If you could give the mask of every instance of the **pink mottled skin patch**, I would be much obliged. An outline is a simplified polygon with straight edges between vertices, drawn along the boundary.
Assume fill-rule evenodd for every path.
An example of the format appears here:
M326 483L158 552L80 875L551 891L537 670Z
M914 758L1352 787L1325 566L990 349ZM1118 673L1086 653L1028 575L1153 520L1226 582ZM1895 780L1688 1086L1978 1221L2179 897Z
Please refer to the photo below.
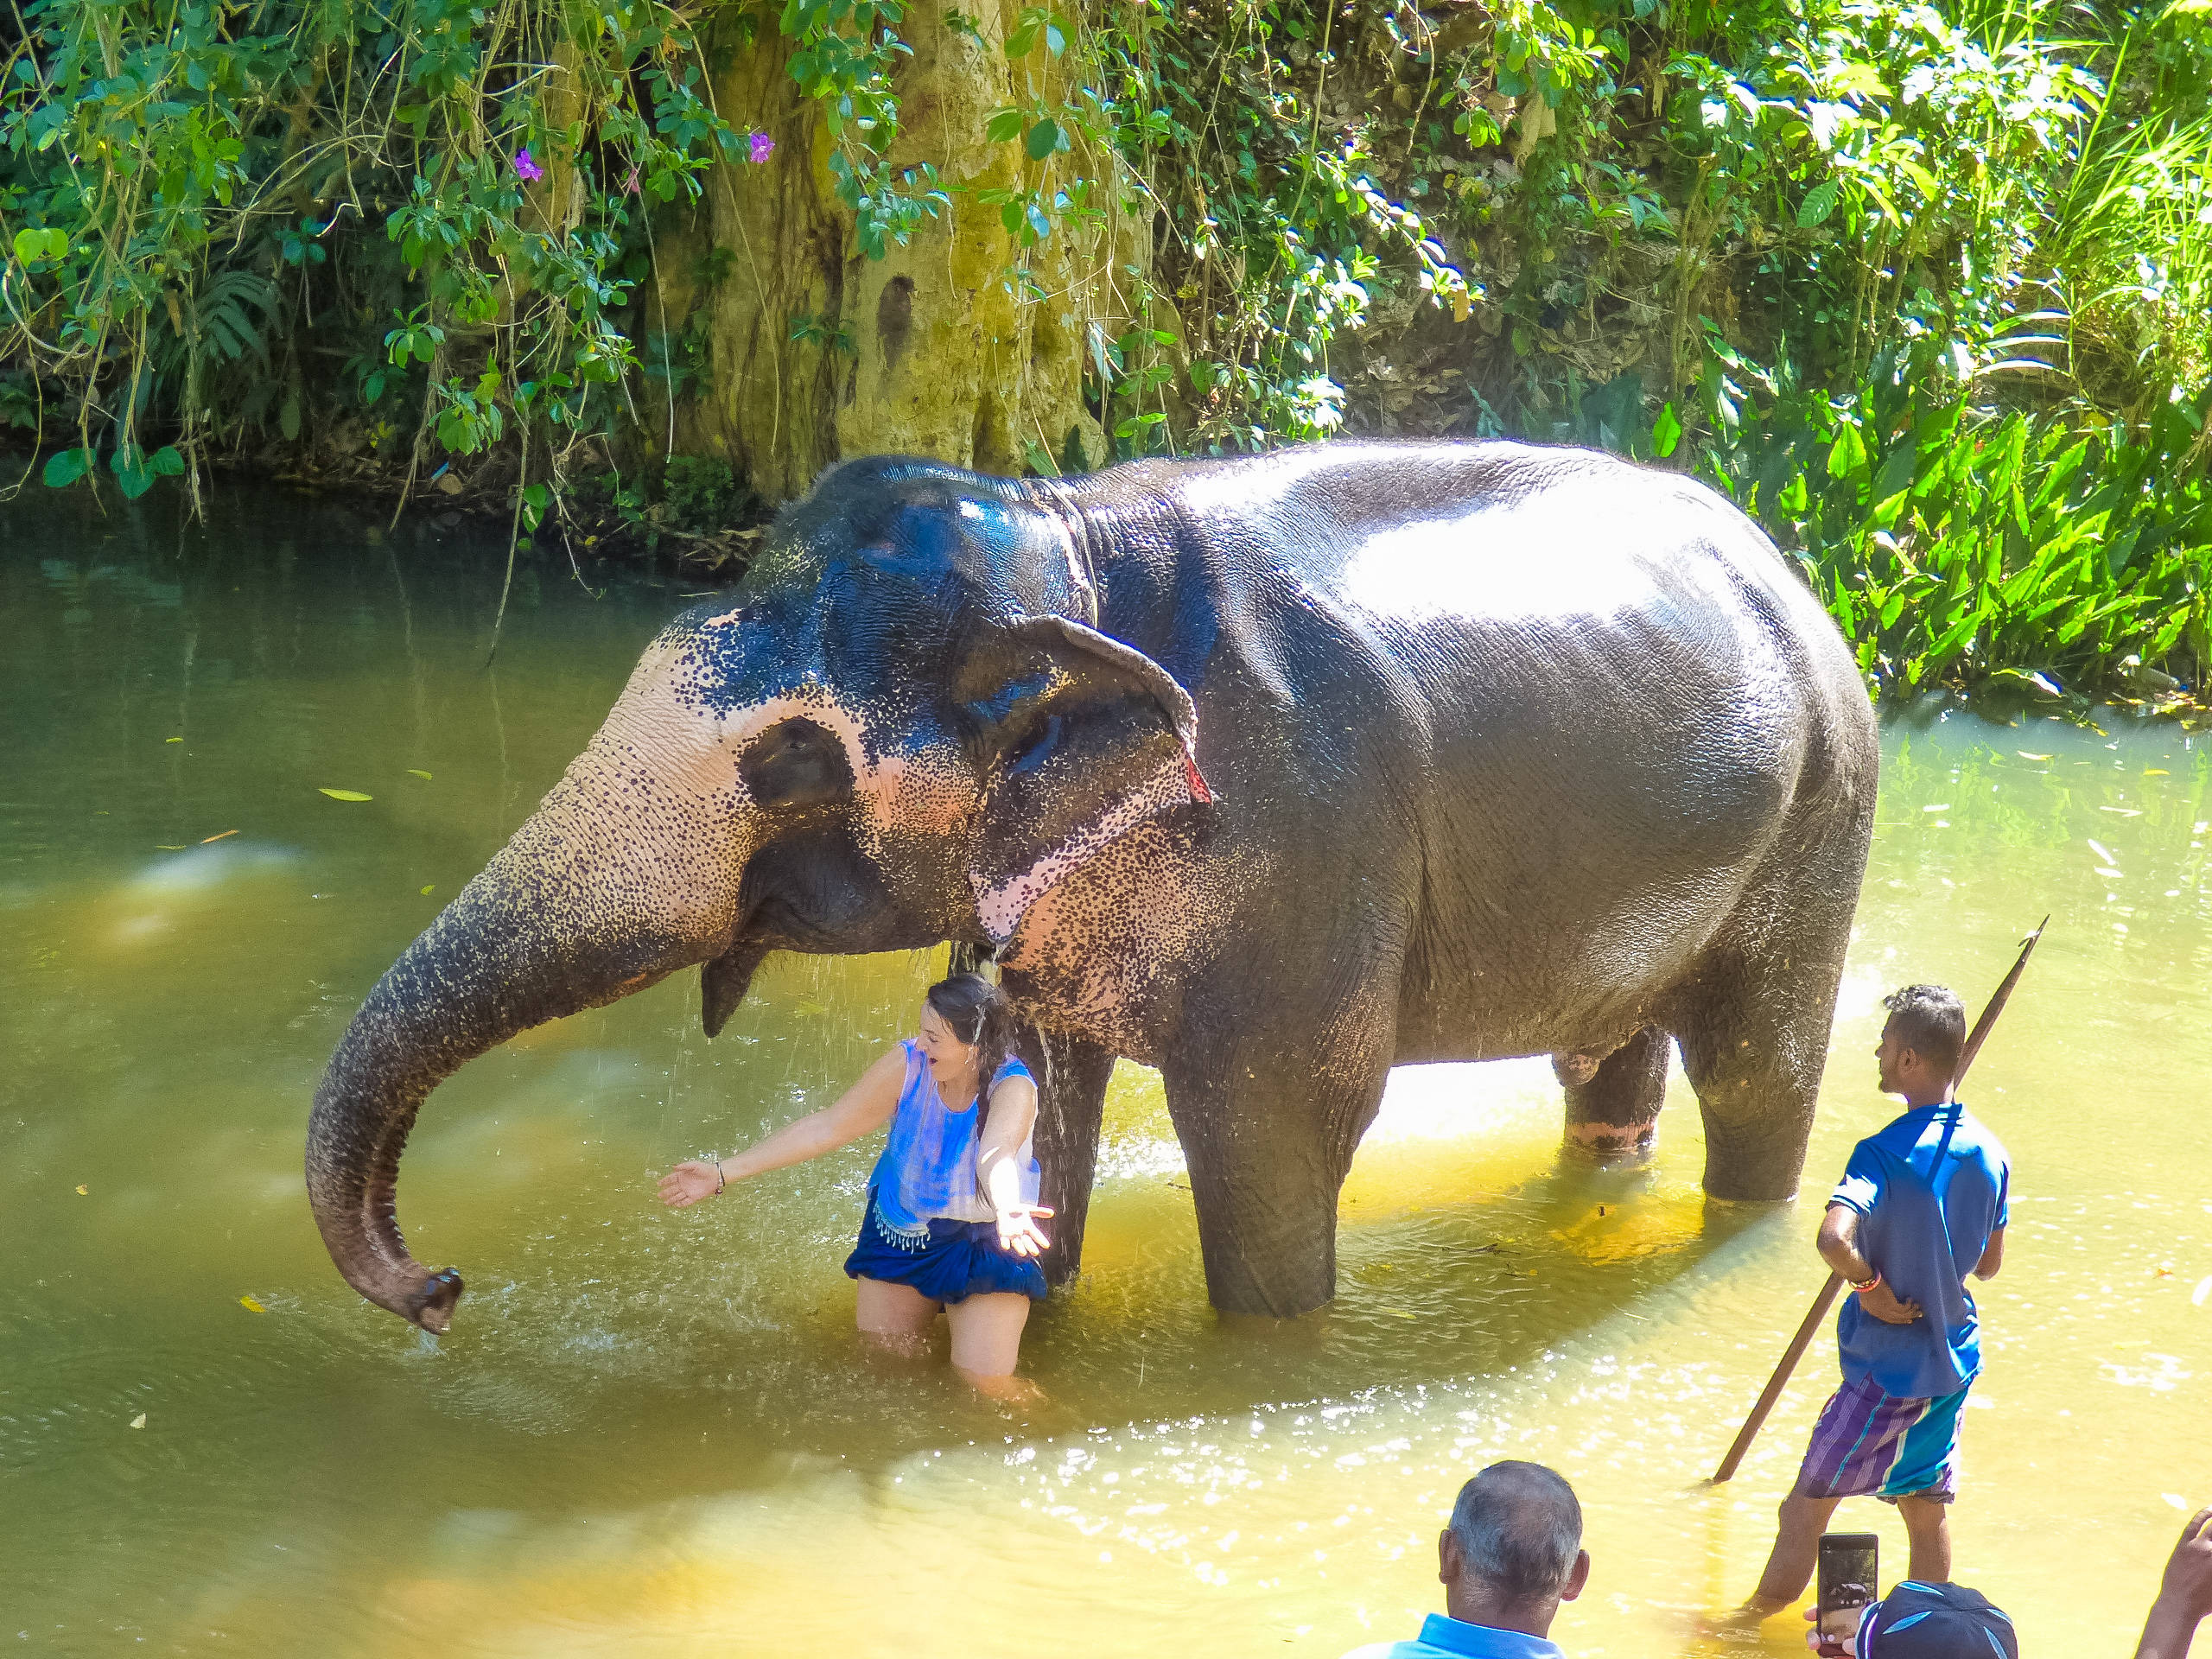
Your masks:
M1562 1084L1571 1087L1586 1086L1595 1076L1602 1062L1603 1056L1571 1052L1554 1055L1553 1064L1555 1075Z
M1022 871L977 892L977 913L986 932L994 941L1002 943L1013 937L1027 911L1067 874L1144 821L1197 799L1184 762L1179 760L1160 770L1090 823L1075 832Z
M1025 1012L1041 1025L1104 1045L1140 1063L1158 1065L1169 1034L1158 1025L1160 994L1180 972L1208 957L1234 933L1236 911L1269 877L1266 860L1232 861L1192 854L1185 837L1170 821L1155 817L1136 825L1078 863L1028 906L1001 960L1019 980Z
M1566 1136L1569 1142L1592 1151L1611 1154L1647 1150L1656 1143L1656 1123L1636 1126L1618 1126L1581 1122L1567 1124Z

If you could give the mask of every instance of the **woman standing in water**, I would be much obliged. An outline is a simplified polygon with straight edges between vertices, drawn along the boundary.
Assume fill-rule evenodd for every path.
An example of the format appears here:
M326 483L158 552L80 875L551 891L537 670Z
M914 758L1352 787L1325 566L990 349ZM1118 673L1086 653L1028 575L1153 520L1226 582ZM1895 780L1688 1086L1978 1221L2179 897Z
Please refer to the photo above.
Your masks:
M659 1180L659 1196L671 1207L684 1207L718 1194L734 1181L814 1159L890 1123L890 1135L870 1177L867 1211L845 1272L857 1281L857 1327L868 1339L901 1352L918 1351L940 1308L950 1319L953 1366L980 1390L1000 1396L1023 1391L1012 1378L1029 1308L1047 1289L1035 1257L1050 1242L1035 1224L1053 1212L1037 1205L1040 1174L1031 1149L1038 1098L1033 1074L1010 1050L1013 1020L1002 992L976 974L957 974L929 988L920 1014L918 1039L906 1039L876 1061L835 1104L787 1125L753 1147L720 1160L684 1161Z

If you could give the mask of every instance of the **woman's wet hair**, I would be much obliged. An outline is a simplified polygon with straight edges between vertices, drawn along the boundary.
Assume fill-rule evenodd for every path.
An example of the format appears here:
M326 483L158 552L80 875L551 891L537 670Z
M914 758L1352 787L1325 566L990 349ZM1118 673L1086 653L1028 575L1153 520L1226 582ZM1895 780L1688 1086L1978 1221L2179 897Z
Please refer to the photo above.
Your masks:
M1930 984L1911 984L1891 994L1882 1000L1899 1043L1942 1071L1955 1076L1967 1036L1966 1014L1959 997L1946 987Z
M976 973L956 973L928 988L925 1004L944 1020L957 1039L977 1049L979 1135L988 1114L990 1082L1013 1051L1014 1023L1009 1001L997 986Z

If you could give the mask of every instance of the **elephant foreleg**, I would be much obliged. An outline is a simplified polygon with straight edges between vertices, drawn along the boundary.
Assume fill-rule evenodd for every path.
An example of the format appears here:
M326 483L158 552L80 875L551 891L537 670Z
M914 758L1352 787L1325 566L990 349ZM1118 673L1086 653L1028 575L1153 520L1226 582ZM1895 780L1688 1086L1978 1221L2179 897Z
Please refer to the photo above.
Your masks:
M1566 1089L1565 1135L1567 1143L1605 1155L1648 1152L1656 1140L1656 1120L1663 1103L1669 1045L1669 1033L1656 1027L1646 1027L1602 1059L1578 1053L1554 1056L1553 1069Z
M1044 1229L1053 1243L1039 1259L1048 1283L1057 1287L1072 1281L1078 1272L1095 1173L1104 1096L1116 1058L1111 1051L1081 1039L1056 1035L1047 1038L1032 1029L1024 1032L1020 1052L1040 1084L1033 1149L1040 1168L1042 1204L1056 1212Z
M1333 1298L1338 1198L1359 1139L1378 1108L1389 1069L1389 1035L1325 1021L1305 1034L1248 1034L1212 1063L1173 1062L1164 1068L1170 1109L1188 1165L1211 1302L1221 1312L1290 1317L1311 1312Z

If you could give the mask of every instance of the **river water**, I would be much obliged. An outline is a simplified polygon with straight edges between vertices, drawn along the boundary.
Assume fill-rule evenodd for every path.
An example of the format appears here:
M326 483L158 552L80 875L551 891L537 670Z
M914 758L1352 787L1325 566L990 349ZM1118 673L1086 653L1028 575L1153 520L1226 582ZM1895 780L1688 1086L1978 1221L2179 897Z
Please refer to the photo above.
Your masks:
M0 515L0 1643L54 1653L1149 1655L1183 1643L1211 1653L1335 1656L1439 1607L1433 1539L1459 1482L1501 1455L1552 1463L1582 1494L1593 1574L1554 1631L1577 1655L1802 1653L1796 1620L1733 1634L1701 1627L1751 1589L1834 1358L1824 1338L1735 1483L1702 1485L1814 1290L1816 1209L1707 1209L1696 1107L1677 1075L1656 1162L1633 1172L1561 1167L1557 1094L1543 1061L1401 1071L1344 1192L1338 1303L1283 1327L1225 1326L1206 1309L1188 1192L1155 1077L1119 1071L1083 1281L1033 1319L1023 1360L1049 1402L1017 1415L970 1399L944 1370L869 1363L856 1351L842 1272L871 1143L677 1216L652 1203L652 1173L822 1104L910 1023L931 957L776 961L719 1041L700 1034L693 977L525 1036L470 1066L432 1098L403 1166L402 1220L423 1260L461 1265L471 1287L448 1338L435 1343L357 1300L327 1264L301 1190L302 1126L319 1071L374 977L495 849L588 737L683 584L524 564L494 666L484 668L502 550L458 528L398 530L334 505L270 493L226 498L208 529L181 526L171 508L27 499ZM1879 994L1909 978L1952 982L1977 1006L2046 910L2052 929L1967 1092L2015 1157L2014 1225L2004 1276L1982 1292L1988 1368L1969 1414L1955 1574L2013 1612L2031 1653L2126 1653L2183 1511L2212 1497L2212 1182L2206 755L2172 724L1993 724L1930 709L1887 728L1880 819L1808 1173L1813 1193L1895 1109L1872 1090ZM1895 1517L1861 1501L1839 1520L1881 1533L1886 1578L1904 1566Z

